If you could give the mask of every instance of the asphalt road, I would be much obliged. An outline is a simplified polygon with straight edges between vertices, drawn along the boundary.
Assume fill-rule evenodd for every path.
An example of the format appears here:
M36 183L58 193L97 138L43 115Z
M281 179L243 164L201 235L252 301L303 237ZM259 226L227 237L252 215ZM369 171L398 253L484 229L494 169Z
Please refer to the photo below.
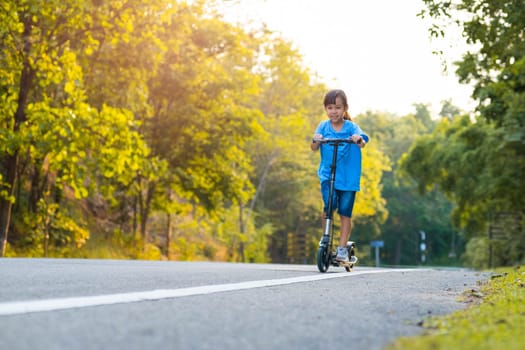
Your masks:
M478 282L487 279L488 275L466 270L424 269L378 269L357 266L350 274L342 268L331 267L325 275L318 272L316 266L212 263L53 259L0 259L0 349L110 349L114 350L125 349L316 349L339 348L364 350L382 349L396 337L419 334L422 330L418 323L430 316L448 313L467 306L457 299L466 290L477 288Z

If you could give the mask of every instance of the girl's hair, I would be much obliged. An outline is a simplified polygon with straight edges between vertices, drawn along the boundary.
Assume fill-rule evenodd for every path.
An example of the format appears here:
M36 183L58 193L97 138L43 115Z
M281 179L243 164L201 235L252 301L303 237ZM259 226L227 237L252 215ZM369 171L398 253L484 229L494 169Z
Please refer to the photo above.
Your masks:
M346 95L343 90L334 89L334 90L329 91L325 96L324 101L324 105L325 107L330 104L336 104L336 99L337 97L341 98L342 101L345 108L344 119L352 121L351 120L351 118L348 112L348 104Z

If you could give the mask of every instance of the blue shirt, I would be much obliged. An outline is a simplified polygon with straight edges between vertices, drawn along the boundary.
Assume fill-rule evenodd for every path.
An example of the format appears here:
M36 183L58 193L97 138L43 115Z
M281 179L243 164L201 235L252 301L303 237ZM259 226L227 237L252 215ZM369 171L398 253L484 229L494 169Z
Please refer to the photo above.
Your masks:
M346 191L360 191L361 164L362 159L361 154L361 149L356 144L350 143L342 143L338 148L337 159L336 164L335 189ZM359 134L367 143L369 138L360 128L358 125L351 121L345 120L343 125L340 131L335 131L332 126L329 119L321 122L316 129L315 134L320 134L325 138L348 138L355 134ZM321 183L326 180L330 180L331 165L333 156L334 146L329 144L321 144L320 149L321 159L318 174Z

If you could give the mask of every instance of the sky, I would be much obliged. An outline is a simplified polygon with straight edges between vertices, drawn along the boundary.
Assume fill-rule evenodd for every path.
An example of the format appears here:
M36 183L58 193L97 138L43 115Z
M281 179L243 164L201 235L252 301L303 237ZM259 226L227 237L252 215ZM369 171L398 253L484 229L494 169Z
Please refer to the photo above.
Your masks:
M442 41L431 40L428 33L430 22L416 16L424 7L422 0L236 0L230 1L224 0L221 10L229 21L244 23L266 23L269 29L280 33L284 39L290 40L303 56L305 65L320 76L329 89L334 88L344 89L348 97L350 115L357 115L369 111L376 111L393 113L401 116L415 112L414 103L428 104L434 117L438 115L443 100L451 100L452 104L467 112L473 110L475 103L469 98L473 88L459 83L451 63L461 57L461 53L467 50L458 35ZM431 52L440 49L446 54L441 58ZM449 64L449 73L443 73L443 61Z

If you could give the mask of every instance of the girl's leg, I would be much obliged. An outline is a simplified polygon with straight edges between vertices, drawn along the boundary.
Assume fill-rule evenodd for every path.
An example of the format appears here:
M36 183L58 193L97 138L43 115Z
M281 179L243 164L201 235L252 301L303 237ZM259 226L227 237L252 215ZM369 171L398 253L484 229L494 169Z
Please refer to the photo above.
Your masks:
M352 224L351 217L340 215L341 223L341 232L339 244L340 247L346 247L347 241L349 240L351 233L352 228Z
M348 241L350 237L352 228L352 223L351 219L355 200L356 195L356 191L339 191L339 211L341 222L341 232L339 244L340 247L345 248Z

